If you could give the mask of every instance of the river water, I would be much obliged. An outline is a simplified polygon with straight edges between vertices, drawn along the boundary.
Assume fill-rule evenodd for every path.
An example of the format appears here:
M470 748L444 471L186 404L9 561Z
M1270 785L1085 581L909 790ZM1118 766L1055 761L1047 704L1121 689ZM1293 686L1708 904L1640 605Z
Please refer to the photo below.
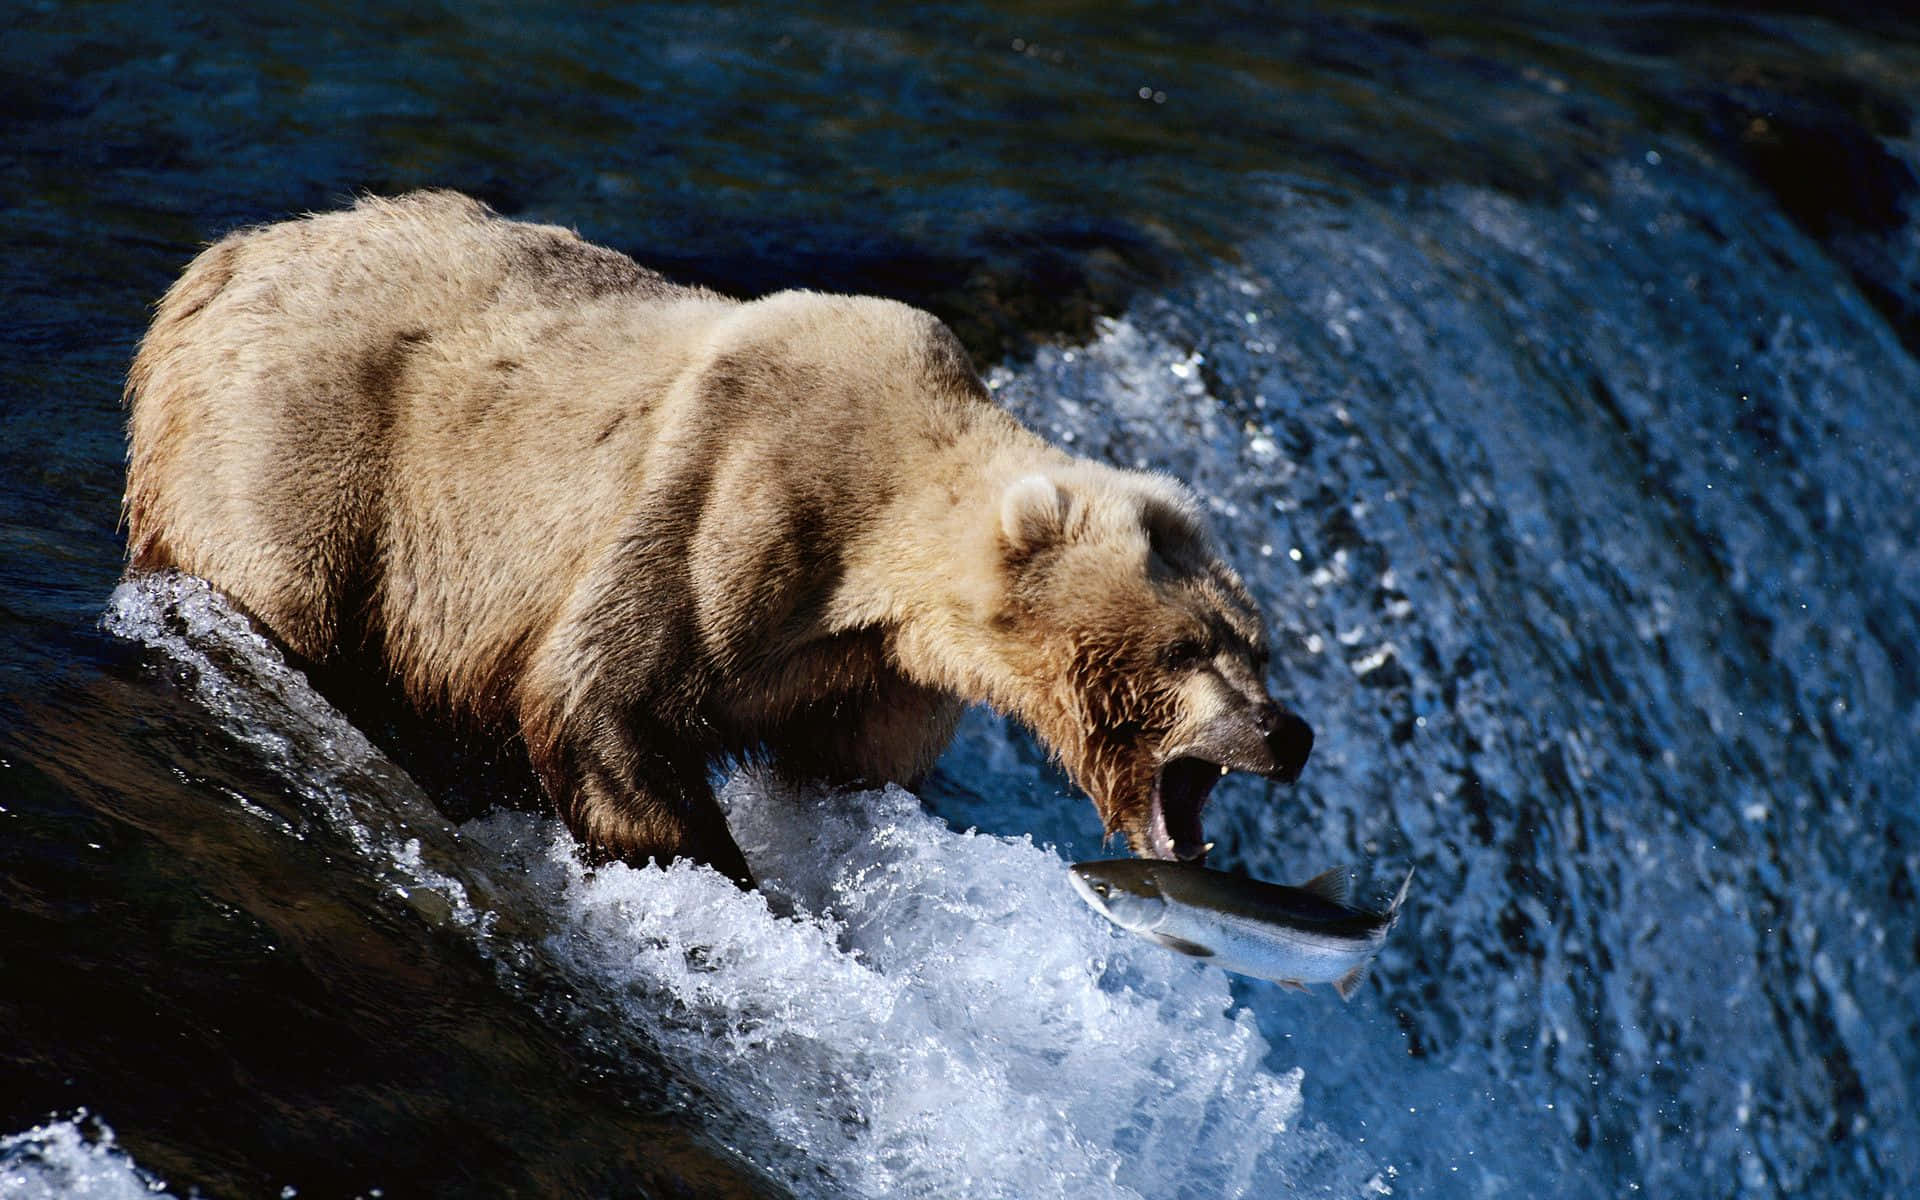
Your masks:
M1903 1196L1920 1184L1920 234L1915 223L1920 30L1862 8L1374 5L1362 10L979 4L895 14L801 6L191 6L107 3L17 8L0 43L0 306L0 1195L1280 1196ZM1416 868L1407 914L1352 1004L1230 977L1117 934L1072 897L1063 863L1100 850L1098 821L1022 732L975 712L924 792L786 793L743 773L723 793L764 893L740 894L704 869L581 871L562 832L483 769L428 778L433 732L342 715L202 584L173 576L120 586L121 380L150 305L201 243L238 225L422 184L464 188L512 215L561 222L683 277L744 294L790 285L879 292L932 307L959 330L1003 404L1074 451L1190 479L1274 626L1276 687L1317 729L1314 761L1290 789L1230 778L1208 809L1217 864L1288 882L1349 862L1374 896Z

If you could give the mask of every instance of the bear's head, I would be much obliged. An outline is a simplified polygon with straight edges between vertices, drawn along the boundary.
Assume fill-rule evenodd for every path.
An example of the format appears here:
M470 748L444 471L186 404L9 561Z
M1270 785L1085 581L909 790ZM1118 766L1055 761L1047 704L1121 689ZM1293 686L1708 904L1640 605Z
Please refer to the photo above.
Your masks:
M1235 769L1291 782L1306 763L1314 737L1306 723L1270 698L1263 681L1268 654L1265 626L1241 579L1216 553L1191 493L1170 478L1076 462L1014 480L1001 491L997 537L1001 587L992 625L999 654L1017 681L1007 704L1032 727L1096 804L1108 832L1124 833L1133 852L1144 857L1198 861L1207 853L1201 812L1218 778Z

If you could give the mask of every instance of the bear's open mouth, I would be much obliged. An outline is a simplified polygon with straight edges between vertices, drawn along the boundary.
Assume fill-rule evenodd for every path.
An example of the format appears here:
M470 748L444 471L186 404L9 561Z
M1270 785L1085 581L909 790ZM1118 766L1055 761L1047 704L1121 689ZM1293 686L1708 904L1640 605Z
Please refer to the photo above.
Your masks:
M1225 772L1220 765L1198 757L1181 756L1166 762L1157 776L1151 800L1148 835L1150 844L1142 849L1142 856L1191 862L1203 862L1211 845L1205 841L1201 820L1201 812L1214 786Z

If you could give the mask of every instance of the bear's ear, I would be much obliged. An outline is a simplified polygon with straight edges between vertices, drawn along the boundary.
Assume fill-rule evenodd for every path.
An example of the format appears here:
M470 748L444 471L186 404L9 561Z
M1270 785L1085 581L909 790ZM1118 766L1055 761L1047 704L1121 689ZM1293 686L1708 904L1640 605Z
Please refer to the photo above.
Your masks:
M1150 501L1141 508L1141 523L1147 539L1149 561L1156 563L1161 570L1176 574L1194 565L1203 541L1192 512L1184 508Z
M1045 474L1030 474L1016 480L1006 488L1001 497L1001 534L1008 551L1013 554L1026 555L1059 541L1065 532L1068 509L1068 498L1054 480Z

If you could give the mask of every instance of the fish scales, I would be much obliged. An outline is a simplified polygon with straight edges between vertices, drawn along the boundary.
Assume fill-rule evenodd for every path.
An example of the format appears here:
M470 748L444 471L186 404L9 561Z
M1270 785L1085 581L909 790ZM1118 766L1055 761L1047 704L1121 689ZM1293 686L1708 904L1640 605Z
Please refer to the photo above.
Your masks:
M1074 864L1069 877L1084 901L1116 925L1166 947L1235 972L1299 987L1314 982L1332 983L1344 998L1350 996L1396 921L1411 878L1411 871L1387 911L1377 912L1346 904L1345 876L1332 871L1296 888L1209 870L1192 864L1149 860L1106 860Z

